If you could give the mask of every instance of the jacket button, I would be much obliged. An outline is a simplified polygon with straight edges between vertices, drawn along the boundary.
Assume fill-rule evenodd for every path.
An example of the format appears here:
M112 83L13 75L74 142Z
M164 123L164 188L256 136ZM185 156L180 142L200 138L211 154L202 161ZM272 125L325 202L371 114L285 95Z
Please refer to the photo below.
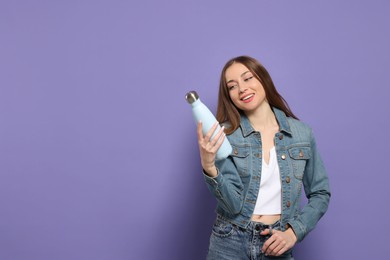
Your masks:
M284 154L282 154L281 157L284 161L286 159L286 155Z
M290 183L290 177L288 175L286 178L286 183Z
M291 206L291 202L289 200L286 204L287 207L290 207Z
M234 149L234 154L237 155L238 154L238 150L236 149Z
M282 133L280 136L279 134L279 140L282 140L284 136L283 135Z

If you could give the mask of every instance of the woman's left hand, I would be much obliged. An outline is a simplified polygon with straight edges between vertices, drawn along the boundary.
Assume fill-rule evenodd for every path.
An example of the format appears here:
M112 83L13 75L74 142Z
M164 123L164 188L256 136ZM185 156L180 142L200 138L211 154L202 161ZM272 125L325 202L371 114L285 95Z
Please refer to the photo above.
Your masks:
M286 231L272 230L272 235L264 244L262 248L262 252L266 255L276 256L280 256L281 255L294 246L297 241L297 238L294 232L290 227ZM262 234L260 235L266 235L270 234L270 229L266 229L260 233Z

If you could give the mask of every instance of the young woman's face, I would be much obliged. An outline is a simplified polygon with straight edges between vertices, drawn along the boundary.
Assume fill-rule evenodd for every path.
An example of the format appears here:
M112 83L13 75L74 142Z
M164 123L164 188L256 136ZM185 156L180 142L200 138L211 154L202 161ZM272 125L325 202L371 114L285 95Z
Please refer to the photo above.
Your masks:
M247 67L240 63L235 63L226 70L225 75L225 79L227 83L227 88L231 99L235 106L241 110L245 112L253 112L263 104L266 102L266 97L264 89L262 85L258 79L253 75Z

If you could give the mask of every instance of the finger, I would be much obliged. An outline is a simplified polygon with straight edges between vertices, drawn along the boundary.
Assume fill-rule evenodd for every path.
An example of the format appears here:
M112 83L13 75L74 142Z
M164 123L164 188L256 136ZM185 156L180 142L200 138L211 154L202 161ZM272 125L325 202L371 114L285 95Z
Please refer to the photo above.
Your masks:
M285 241L281 241L278 246L277 245L271 253L272 255L279 256L283 254L283 253L287 251L286 243Z
M265 252L265 255L275 255L275 250L278 246L278 244L279 244L277 240L274 240L268 247Z
M223 132L223 136L222 136L218 139L217 143L214 144L214 145L210 143L211 148L210 151L212 153L216 154L218 150L222 145L223 142L225 138L225 134Z
M266 229L264 230L259 234L264 235L272 235L271 232L271 230L270 229Z
M218 150L222 145L226 137L226 135L224 131L225 127L224 126L222 127L220 132L221 132L220 136L218 137L218 141L216 145Z
M262 251L263 253L267 254L270 246L275 242L275 238L271 236L270 238L266 240L267 241L263 244Z
M198 139L200 142L203 141L204 135L203 137L202 126L202 121L198 121L197 127L197 131Z
M211 142L211 138L217 128L219 124L217 121L216 121L209 131L206 133L205 137L204 137L206 141Z
M267 255L279 256L291 248L288 244L282 232L278 231L273 231L276 233L269 239L271 239L272 237L273 241L271 244L267 249L265 253Z
M211 142L210 142L212 146L217 148L217 149L221 146L224 139L225 134L224 131L224 126L222 126L220 130L218 132L213 138Z
M268 247L265 253L267 255L277 255L282 248L283 248L285 244L284 240L283 240L276 238L275 238L274 242Z
M261 251L267 255L272 254L272 252L279 243L278 240L280 237L279 231L275 230L271 228L272 229L266 229L260 233L262 234L260 235L270 235L270 236L264 244Z

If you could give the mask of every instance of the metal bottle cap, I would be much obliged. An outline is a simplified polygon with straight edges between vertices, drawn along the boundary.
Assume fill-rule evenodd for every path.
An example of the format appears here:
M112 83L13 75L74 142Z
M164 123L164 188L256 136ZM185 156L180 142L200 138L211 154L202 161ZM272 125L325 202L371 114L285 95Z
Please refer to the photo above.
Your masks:
M199 99L199 97L196 91L192 91L188 92L185 96L185 98L189 104L191 104L195 102L195 101Z

